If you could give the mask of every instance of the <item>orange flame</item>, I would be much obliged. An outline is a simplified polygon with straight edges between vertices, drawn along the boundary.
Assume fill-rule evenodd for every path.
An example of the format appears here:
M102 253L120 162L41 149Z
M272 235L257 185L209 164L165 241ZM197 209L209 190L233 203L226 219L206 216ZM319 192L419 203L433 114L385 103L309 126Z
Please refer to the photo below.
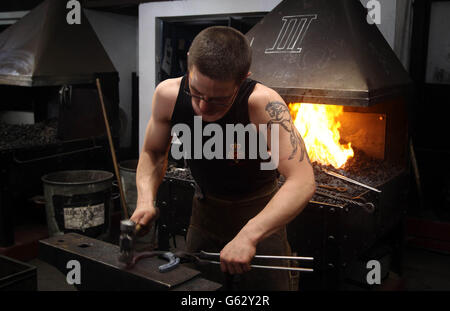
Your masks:
M310 160L326 165L331 165L336 168L340 168L346 163L348 159L355 156L350 142L346 145L340 144L340 136L339 129L341 124L335 119L343 113L343 106L327 105L291 103L289 107L295 125L301 134L306 146Z

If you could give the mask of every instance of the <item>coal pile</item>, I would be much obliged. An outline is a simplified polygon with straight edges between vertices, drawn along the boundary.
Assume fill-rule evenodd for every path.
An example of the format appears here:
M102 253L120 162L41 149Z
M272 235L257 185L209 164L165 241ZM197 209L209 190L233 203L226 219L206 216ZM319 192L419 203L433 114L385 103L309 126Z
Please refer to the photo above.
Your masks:
M50 119L43 122L32 124L23 124L17 125L0 122L0 150L10 150L58 143L57 134L57 119Z
M366 155L363 151L354 148L355 156L348 161L342 169L337 169L329 165L322 165L317 163L313 163L314 172L317 183L321 183L335 186L342 185L352 185L346 182L332 176L330 176L321 170L324 169L335 172L339 174L350 178L356 180L369 186L376 187L383 184L401 172L403 168L401 166L389 164L382 160L375 159ZM359 186L355 185L355 186L360 188Z
M337 169L330 165L323 165L316 162L312 162L316 185L326 185L336 187L342 187L348 190L343 192L332 191L337 194L352 197L359 196L370 190L329 175L322 171L325 169L334 172L375 188L379 187L402 172L404 168L401 166L389 164L382 160L375 159L366 155L364 152L354 147L354 157L348 160L344 167ZM342 201L322 196L315 194L311 200L332 204L343 205ZM331 192L327 189L322 189L318 186L317 189L326 192ZM280 187L284 181L282 176L279 183Z

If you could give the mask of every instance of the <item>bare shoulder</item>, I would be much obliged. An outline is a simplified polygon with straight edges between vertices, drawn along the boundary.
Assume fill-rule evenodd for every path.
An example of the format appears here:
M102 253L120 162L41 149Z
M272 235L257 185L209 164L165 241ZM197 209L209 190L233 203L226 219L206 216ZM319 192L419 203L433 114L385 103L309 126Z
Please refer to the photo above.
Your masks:
M249 108L249 113L250 121L255 124L260 123L266 123L270 119L270 115L268 109L275 103L280 106L285 106L285 102L278 93L274 90L262 84L257 83L252 93L249 98L248 104Z
M167 79L158 84L155 90L152 103L152 113L156 118L167 119L171 118L176 101L178 94L181 81L181 77L177 78Z
M155 90L155 99L161 100L165 102L170 101L174 104L178 95L178 93L181 81L181 77L177 78L167 79L158 84Z

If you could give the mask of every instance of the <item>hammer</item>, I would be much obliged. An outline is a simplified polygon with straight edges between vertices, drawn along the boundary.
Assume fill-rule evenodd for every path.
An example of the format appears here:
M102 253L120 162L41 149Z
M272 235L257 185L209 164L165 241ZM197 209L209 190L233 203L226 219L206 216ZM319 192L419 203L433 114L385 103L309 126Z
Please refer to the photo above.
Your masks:
M120 226L120 230L121 232L119 241L120 251L119 257L119 261L124 263L128 265L132 262L134 255L134 243L137 231L141 228L135 224L132 220L127 219L121 221Z
M147 258L157 256L161 256L165 259L169 261L168 263L163 265L159 266L159 272L166 272L170 271L176 267L180 263L180 259L171 252L164 251L160 251L142 252L135 255L134 250L134 241L137 234L143 227L136 223L131 220L127 219L121 221L120 226L121 233L119 242L120 248L119 261L124 263L130 268L136 264L140 259Z
M142 226L129 219L121 220L120 227L121 232L119 242L120 250L119 261L128 264L132 262L134 254L134 244L136 236L140 233L144 232L148 229L146 226Z

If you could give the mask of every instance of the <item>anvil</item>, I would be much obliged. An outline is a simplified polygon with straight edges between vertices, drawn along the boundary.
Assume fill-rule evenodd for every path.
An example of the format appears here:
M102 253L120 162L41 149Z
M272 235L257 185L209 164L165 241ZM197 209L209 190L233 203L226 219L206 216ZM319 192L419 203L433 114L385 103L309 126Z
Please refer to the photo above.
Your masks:
M220 289L222 285L200 277L200 272L191 268L181 265L174 270L163 273L159 272L158 267L168 261L154 257L143 260L131 268L127 268L118 259L119 247L113 244L74 233L68 233L63 235L55 236L39 241L39 258L49 264L54 266L60 271L65 274L70 271L66 264L72 260L77 260L80 264L80 284L74 284L78 290L126 290L191 291L195 290L212 291Z

